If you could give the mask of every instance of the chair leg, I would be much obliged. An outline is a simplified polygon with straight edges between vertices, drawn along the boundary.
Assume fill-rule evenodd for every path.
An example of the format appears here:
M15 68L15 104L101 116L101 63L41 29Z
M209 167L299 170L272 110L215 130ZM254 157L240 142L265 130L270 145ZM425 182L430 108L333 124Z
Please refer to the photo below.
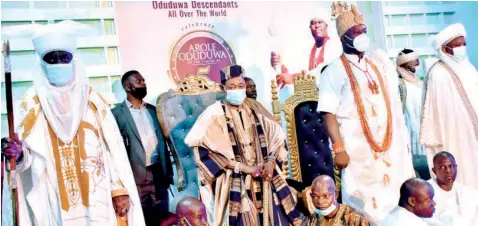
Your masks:
M341 172L338 168L334 167L334 177L335 181L336 189L338 196L336 197L338 201L339 202L343 201L341 199Z

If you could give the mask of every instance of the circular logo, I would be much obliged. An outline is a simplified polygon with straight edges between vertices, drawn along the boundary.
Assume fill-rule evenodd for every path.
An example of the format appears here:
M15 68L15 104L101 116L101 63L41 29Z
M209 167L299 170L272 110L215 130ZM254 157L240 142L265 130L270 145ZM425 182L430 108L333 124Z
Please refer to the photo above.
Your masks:
M218 35L209 31L194 31L183 36L174 46L170 59L170 67L171 75L175 82L177 83L188 75L193 74L193 75L200 74L203 69L209 66L209 72L207 75L212 81L220 83L220 70L225 67L236 63L236 61L232 50L225 40Z

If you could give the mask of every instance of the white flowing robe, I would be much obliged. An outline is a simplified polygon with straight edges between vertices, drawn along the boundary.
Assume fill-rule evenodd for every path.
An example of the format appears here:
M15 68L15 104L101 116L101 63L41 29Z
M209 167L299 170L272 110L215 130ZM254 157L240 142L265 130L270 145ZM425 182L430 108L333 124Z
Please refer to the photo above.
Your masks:
M398 77L392 63L369 58L377 67L380 72L386 87L385 91L380 88L378 97L372 98L372 94L368 87L368 82L364 72L351 65L352 70L359 85L364 106L372 134L377 141L381 142L385 134L387 121L387 112L382 92L388 92L390 99L392 119L392 140L389 150L375 159L373 150L367 141L362 128L350 82L343 65L340 59L334 62L322 73L319 88L319 111L333 113L338 120L340 133L350 159L348 166L342 170L342 203L352 207L363 214L372 222L378 223L398 204L400 186L407 179L414 176L411 154L408 147L409 137L405 124L398 92ZM365 59L359 61L357 56L344 54L348 60L362 68L366 69ZM368 70L374 80L379 84L377 77L369 64ZM372 115L372 102L375 106L376 116ZM385 162L391 163L389 168ZM389 183L385 180L389 177Z
M404 80L407 92L406 99L404 117L405 115L405 120L408 130L410 134L410 142L412 153L415 155L426 155L423 147L419 141L419 135L421 114L421 110L422 94L423 90L421 85L415 84L408 81Z
M16 178L19 203L19 215L21 226L35 225L48 226L66 225L105 226L116 226L118 221L115 212L112 200L112 196L123 194L129 195L131 206L127 216L128 225L140 226L145 224L138 194L124 145L115 120L107 104L95 91L91 90L88 99L90 103L82 120L89 127L84 129L84 141L78 141L79 145L84 145L85 156L81 156L81 166L71 162L67 164L68 156L61 155L62 166L56 166L47 120L42 110L34 89L30 89L22 101L22 114L20 127L16 131L24 146L24 157L17 167L17 174ZM61 167L63 172L63 176L69 178L76 178L76 176L68 176L71 172L63 166L69 166L76 169L81 169L82 174L88 174L88 188L84 187L88 194L88 206L80 196L81 190L71 180L63 179L68 197L69 207L68 211L62 208L56 168ZM2 225L12 225L11 218L11 211L2 211ZM3 200L11 200L6 186L3 195ZM10 202L4 202L2 208L9 208ZM85 180L81 184L86 185Z
M430 225L423 220L409 211L399 206L396 206L388 215L383 221L380 225L381 226L401 226L405 225L416 226L428 226Z
M435 212L432 218L453 226L463 225L472 226L478 226L478 191L467 187L455 182L451 191L446 191L440 188L437 183L435 177L427 181L433 186L435 195L434 200L436 203Z
M452 74L442 65L437 63L430 70L425 80L424 92L423 111L420 134L420 143L425 146L427 154L428 164L431 170L434 155L441 151L445 151L449 152L454 156L459 168L457 175L456 182L473 188L478 189L478 121L474 116L478 111L478 74L473 66L467 61L459 64L455 62L449 57L440 51L439 58L444 61L456 75ZM458 89L458 83L462 84L462 89Z

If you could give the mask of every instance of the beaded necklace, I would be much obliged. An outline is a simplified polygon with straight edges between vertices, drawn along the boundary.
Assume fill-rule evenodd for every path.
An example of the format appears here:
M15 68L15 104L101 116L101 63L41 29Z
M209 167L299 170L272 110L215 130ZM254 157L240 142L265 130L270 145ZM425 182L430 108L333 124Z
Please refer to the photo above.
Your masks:
M355 101L357 105L357 109L361 123L362 128L365 134L367 141L373 149L375 159L379 158L378 157L378 153L384 152L388 150L391 144L392 138L392 116L391 111L390 100L387 92L385 88L384 82L376 66L366 59L366 63L370 65L377 76L383 95L386 106L387 114L387 124L386 131L385 135L382 140L382 145L379 145L372 135L369 125L363 101L360 94L360 88L354 75L351 69L350 65L343 53L340 58L345 69L350 82ZM369 87L374 93L374 89L378 94L378 87L374 88L373 84L368 77L371 75L367 72L366 74L368 74L367 78L369 82Z

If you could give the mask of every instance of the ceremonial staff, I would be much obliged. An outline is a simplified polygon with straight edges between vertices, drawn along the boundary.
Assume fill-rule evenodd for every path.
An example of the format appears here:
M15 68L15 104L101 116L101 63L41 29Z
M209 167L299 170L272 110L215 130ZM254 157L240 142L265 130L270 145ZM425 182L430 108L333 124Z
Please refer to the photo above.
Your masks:
M13 100L12 92L11 68L9 55L10 53L10 46L8 41L5 41L3 47L4 62L5 82L6 91L7 109L8 119L9 139L15 139L14 128ZM8 175L10 184L12 199L12 213L13 225L19 225L19 221L17 217L18 209L18 202L17 204L18 199L16 189L16 160L14 157L10 157L9 161L10 165ZM2 168L5 163L2 158Z

